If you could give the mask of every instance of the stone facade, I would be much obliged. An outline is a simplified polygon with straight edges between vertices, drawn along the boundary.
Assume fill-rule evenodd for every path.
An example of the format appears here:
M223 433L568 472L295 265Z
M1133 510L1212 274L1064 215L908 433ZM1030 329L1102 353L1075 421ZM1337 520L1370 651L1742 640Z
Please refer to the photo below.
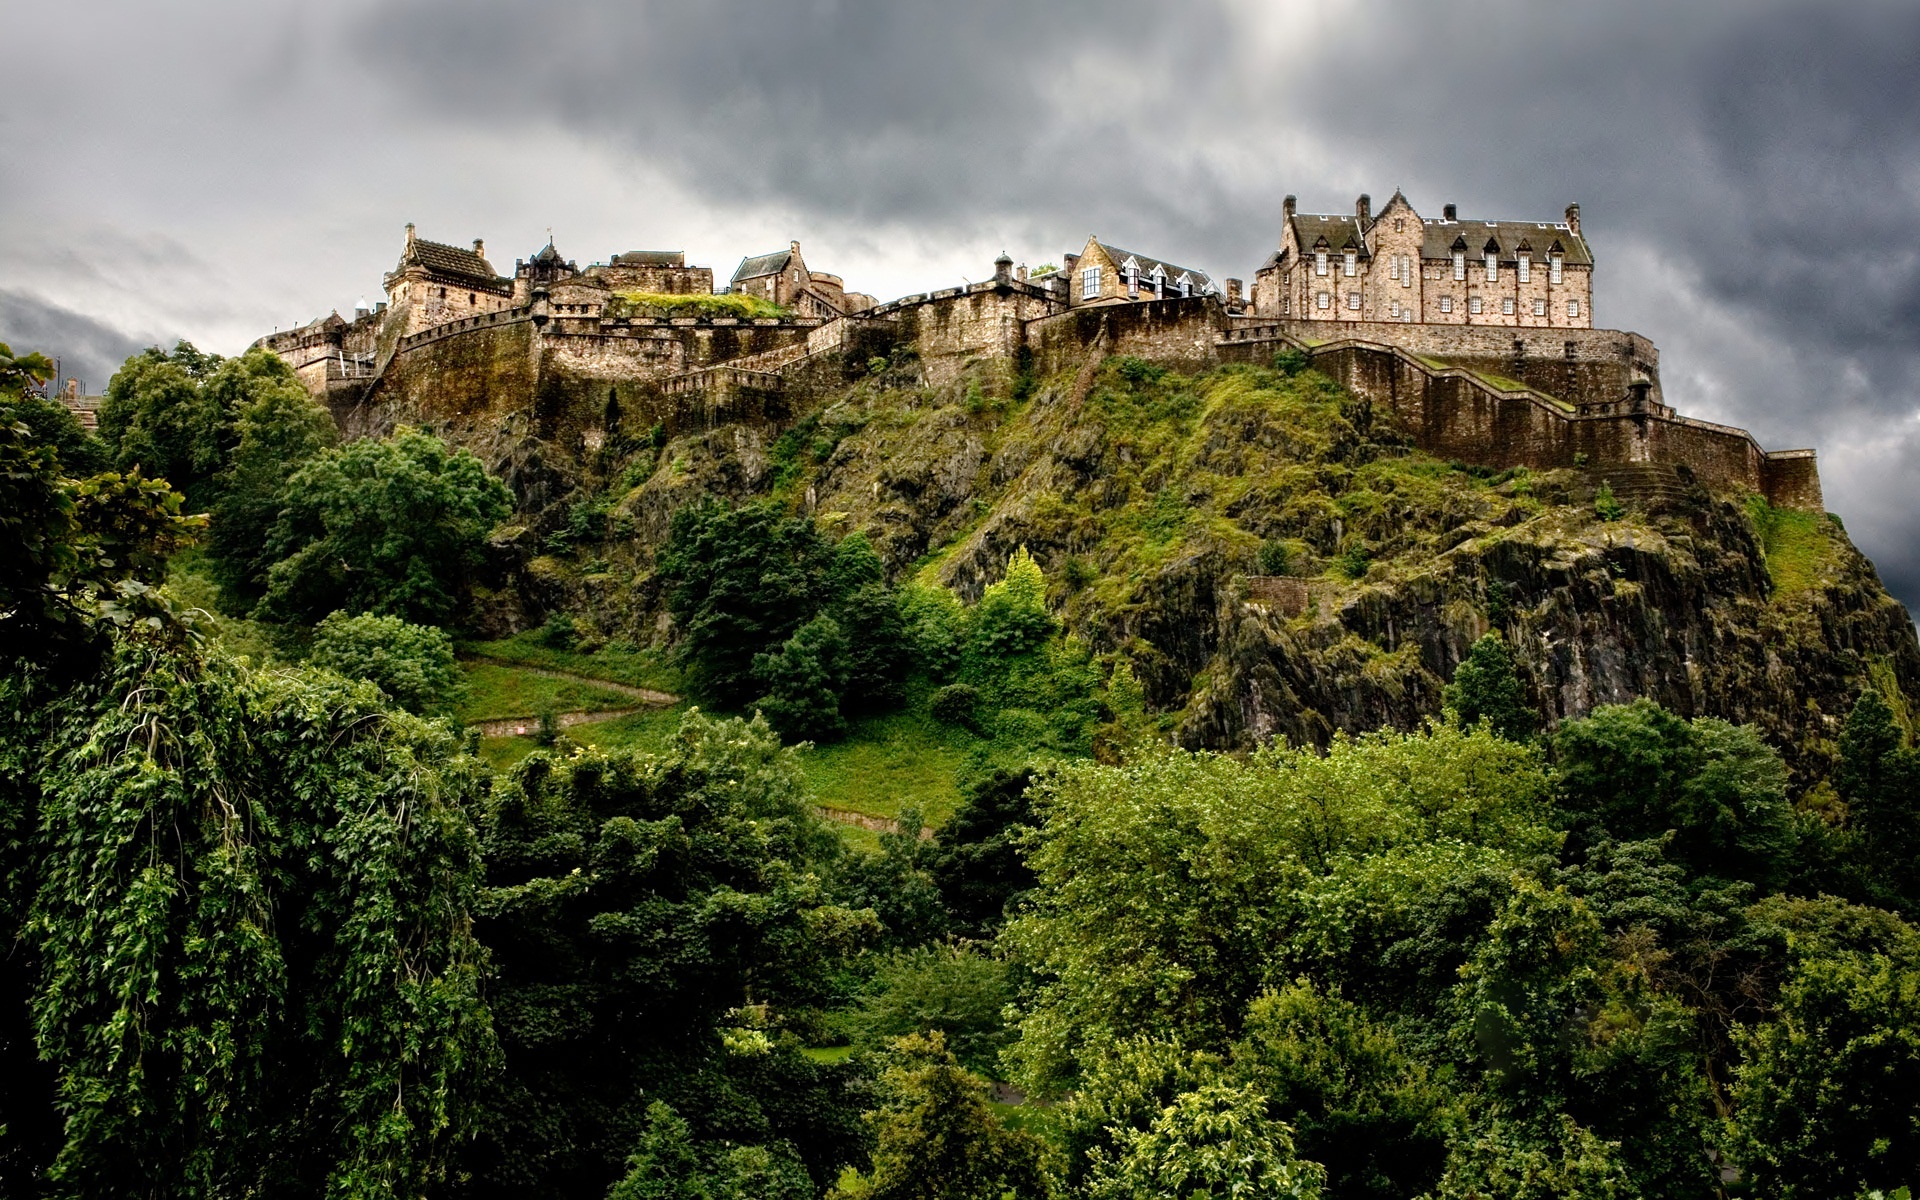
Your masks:
M1525 329L1592 329L1592 253L1581 232L1579 206L1570 204L1561 222L1460 220L1450 204L1439 218L1423 218L1397 190L1376 216L1367 195L1359 196L1353 214L1301 214L1292 196L1286 197L1280 246L1255 275L1251 309L1255 316L1310 321L1418 324Z
M788 250L744 258L730 280L729 293L755 296L795 311L799 316L824 319L870 308L876 303L871 295L847 292L840 276L810 269L804 262L799 241L792 241Z
M1488 466L1572 467L1620 473L1623 488L1647 470L1678 472L1703 485L1761 493L1777 504L1817 510L1823 502L1813 451L1766 452L1745 431L1679 416L1660 395L1658 350L1641 335L1589 326L1590 259L1574 207L1563 224L1424 220L1397 193L1376 219L1363 196L1353 217L1300 217L1288 202L1287 242L1256 278L1250 314L1209 276L1092 240L1054 276L1030 280L1002 254L989 281L904 297L882 305L841 290L838 278L806 269L798 249L744 260L732 286L800 312L777 319L673 315L672 307L623 304L622 292L700 293L713 276L675 252L631 252L581 270L550 244L505 279L490 276L480 243L471 252L417 239L410 227L400 267L387 276L390 302L264 338L350 433L374 432L398 420L469 422L525 413L539 437L602 445L618 425L682 432L727 423L777 426L801 417L877 358L912 362L926 387L1070 377L1082 388L1107 354L1135 355L1194 370L1297 353L1393 417L1419 449L1456 461ZM1336 310L1287 311L1330 279L1356 292ZM1499 285L1516 297L1545 296L1547 314L1484 312ZM1479 294L1483 320L1414 319L1460 308L1444 299ZM1453 279L1465 232L1495 245ZM1551 305L1577 293L1581 323L1557 322ZM1542 270L1533 252L1561 258L1558 267Z

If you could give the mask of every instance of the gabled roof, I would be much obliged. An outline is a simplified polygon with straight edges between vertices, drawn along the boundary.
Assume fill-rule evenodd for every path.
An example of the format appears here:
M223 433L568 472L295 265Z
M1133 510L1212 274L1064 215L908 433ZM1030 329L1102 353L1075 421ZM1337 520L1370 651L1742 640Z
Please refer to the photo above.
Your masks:
M1148 256L1124 250L1106 243L1096 243L1117 268L1122 268L1130 258L1137 263L1141 280L1151 279L1156 268L1160 269L1168 281L1176 280L1183 274L1191 277L1199 293L1204 293L1214 288L1213 280L1207 273L1196 269L1186 268Z
M486 259L479 252L417 238L409 239L399 265L401 269L418 266L437 276L446 277L494 288L502 287L502 281Z
M786 269L793 255L791 248L772 253L744 258L732 276L730 281L734 282L778 273Z
M1313 254L1320 239L1326 239L1328 253L1338 254L1349 248L1356 250L1362 258L1367 258L1369 253L1356 216L1351 214L1296 214L1291 218L1297 243L1303 256Z
M1568 264L1592 266L1591 251L1581 235L1573 233L1566 223L1543 222L1424 219L1422 258L1449 259L1457 242L1464 240L1468 253L1478 256L1489 241L1497 243L1502 261L1512 261L1522 242L1527 242L1533 257L1543 259L1551 253L1561 253Z

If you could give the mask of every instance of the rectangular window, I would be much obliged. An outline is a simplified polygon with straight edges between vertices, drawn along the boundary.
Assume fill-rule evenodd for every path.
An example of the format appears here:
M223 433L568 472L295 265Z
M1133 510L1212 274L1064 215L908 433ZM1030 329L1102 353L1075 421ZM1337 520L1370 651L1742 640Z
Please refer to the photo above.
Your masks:
M1563 279L1563 258L1559 255L1552 255L1549 261L1549 283L1554 284L1560 284Z
M1414 320L1412 307L1402 307L1401 314L1401 321L1410 323Z
M1389 312L1390 318L1397 319L1399 316L1399 306L1397 301L1390 304Z
M1357 251L1347 251L1344 255L1343 274L1348 277L1356 276L1357 268Z
M1101 267L1093 266L1082 269L1081 288L1082 299L1090 299L1099 297L1101 287Z
M1547 311L1547 301L1543 298L1536 298L1532 303L1533 316L1545 316Z
M1285 316L1290 313L1290 296L1284 296L1282 299L1282 312Z
M1453 278L1463 282L1466 278L1466 254L1462 251L1453 253Z
M1330 296L1328 292L1323 290L1318 292L1316 296L1316 308L1324 310L1330 308Z
M1389 263L1389 277L1394 280L1398 280L1400 276L1400 255L1390 256Z
M1502 299L1502 313L1506 315L1514 315L1516 301L1511 297Z
M1411 255L1403 256L1402 282L1404 287L1411 287L1413 280L1413 266L1414 260Z
M1485 278L1487 282L1497 282L1497 253L1487 253L1484 257Z
M1321 251L1315 253L1315 275L1324 276L1328 275L1329 257L1327 252Z
M1482 311L1482 300L1479 296L1469 297L1468 310L1470 314L1480 314Z
M1362 305L1361 293L1356 291L1348 293L1347 301L1347 308L1350 310L1357 310L1361 309Z
M1517 275L1519 282L1526 283L1530 281L1530 256L1523 254L1517 258Z
M1449 313L1453 311L1453 298L1450 296L1442 296L1439 300L1439 310L1444 313Z
M1576 299L1567 301L1567 314L1569 318L1578 318L1580 315L1580 301Z

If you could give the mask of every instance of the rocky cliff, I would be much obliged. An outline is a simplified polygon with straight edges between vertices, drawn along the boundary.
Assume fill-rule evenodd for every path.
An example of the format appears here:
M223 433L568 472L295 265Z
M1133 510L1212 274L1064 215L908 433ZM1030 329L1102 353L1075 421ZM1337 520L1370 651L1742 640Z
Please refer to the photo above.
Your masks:
M779 500L839 530L866 530L894 573L976 597L1020 544L1044 565L1067 626L1102 654L1129 656L1157 708L1177 713L1177 737L1193 746L1246 747L1274 736L1323 743L1337 731L1413 725L1439 708L1442 686L1478 635L1497 628L1510 639L1541 709L1556 719L1643 694L1684 713L1758 724L1802 771L1820 767L1857 689L1870 678L1908 701L1920 701L1920 650L1910 621L1832 516L1772 508L1755 496L1711 493L1678 467L1493 472L1423 456L1365 402L1314 371L1231 365L1196 374L1095 352L1043 379L1002 362L982 362L946 386L930 387L906 350L827 373L786 428L737 423L674 439L611 422L599 447L542 442L529 412L440 422L440 429L486 453L522 496L523 523L498 539L500 573L485 618L498 627L536 623L553 606L583 614L607 635L652 643L673 637L651 566L673 510L703 493Z

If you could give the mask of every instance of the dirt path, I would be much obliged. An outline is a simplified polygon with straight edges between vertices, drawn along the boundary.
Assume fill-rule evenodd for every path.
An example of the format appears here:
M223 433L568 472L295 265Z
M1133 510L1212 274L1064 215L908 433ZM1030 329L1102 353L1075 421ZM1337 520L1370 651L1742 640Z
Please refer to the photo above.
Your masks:
M599 688L628 696L641 702L639 707L664 707L679 703L681 698L673 694L564 671L488 658L469 658L462 661L511 668L542 676Z
M898 833L900 829L898 820L865 814L843 809L816 805L816 811L822 816L830 820L875 832L888 833ZM933 836L933 829L922 826L918 840L929 841Z
M539 732L540 720L539 716L523 716L471 722L467 727L478 730L483 737L531 736ZM555 714L554 722L557 729L612 720L641 710L641 706L620 709L564 712Z

